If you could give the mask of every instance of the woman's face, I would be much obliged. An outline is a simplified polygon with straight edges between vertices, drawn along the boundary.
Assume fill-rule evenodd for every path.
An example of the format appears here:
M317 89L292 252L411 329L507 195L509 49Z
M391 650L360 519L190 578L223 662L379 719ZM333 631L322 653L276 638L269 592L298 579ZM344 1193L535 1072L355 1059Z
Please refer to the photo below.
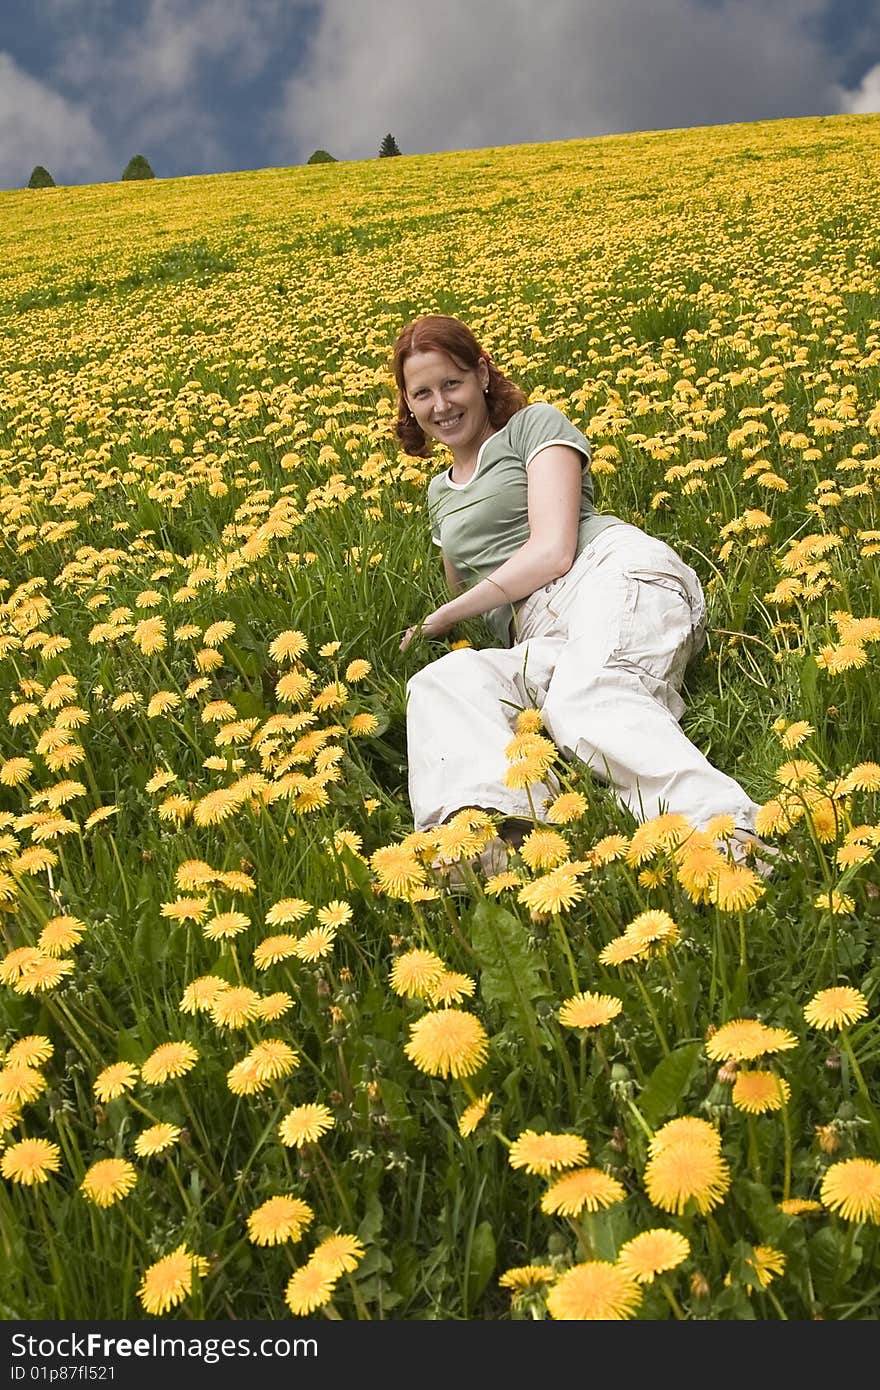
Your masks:
M488 367L481 357L476 369L463 368L444 352L431 350L414 353L407 358L403 368L406 401L418 424L427 436L445 444L456 454L465 454L482 442L489 427L489 414L484 392L489 380Z

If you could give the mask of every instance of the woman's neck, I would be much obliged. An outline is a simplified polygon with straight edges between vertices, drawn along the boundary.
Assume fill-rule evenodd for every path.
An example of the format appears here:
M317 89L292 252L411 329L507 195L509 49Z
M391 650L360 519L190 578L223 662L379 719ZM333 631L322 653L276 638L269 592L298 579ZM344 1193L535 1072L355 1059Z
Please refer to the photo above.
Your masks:
M468 445L466 450L460 451L452 450L452 468L454 472L463 473L470 476L475 469L480 450L486 441L498 431L488 419L485 428L480 437Z

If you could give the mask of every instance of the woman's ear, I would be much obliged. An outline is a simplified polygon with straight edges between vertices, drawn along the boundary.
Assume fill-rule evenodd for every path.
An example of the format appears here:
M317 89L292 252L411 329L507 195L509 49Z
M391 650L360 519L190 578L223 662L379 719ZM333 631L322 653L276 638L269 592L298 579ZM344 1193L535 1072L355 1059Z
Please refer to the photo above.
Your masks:
M488 386L490 377L488 363L486 358L481 356L478 363L477 369L480 385L484 388Z

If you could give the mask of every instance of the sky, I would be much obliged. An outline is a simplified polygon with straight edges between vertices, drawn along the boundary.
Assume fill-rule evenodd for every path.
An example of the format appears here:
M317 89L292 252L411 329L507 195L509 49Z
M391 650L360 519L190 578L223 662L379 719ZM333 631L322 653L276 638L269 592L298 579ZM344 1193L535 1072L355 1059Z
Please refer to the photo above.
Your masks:
M344 161L376 158L384 134L391 132L404 154L570 139L626 132L846 112L880 112L880 0L0 0L0 188L22 187L37 163L47 167L59 185L116 181L131 156L144 154L158 177L302 164L317 147Z

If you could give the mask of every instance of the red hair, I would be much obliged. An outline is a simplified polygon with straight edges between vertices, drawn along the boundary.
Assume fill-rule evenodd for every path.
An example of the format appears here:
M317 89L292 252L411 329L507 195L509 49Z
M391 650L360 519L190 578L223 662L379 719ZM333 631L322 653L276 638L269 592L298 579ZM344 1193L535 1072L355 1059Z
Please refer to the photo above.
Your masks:
M528 396L501 372L467 326L455 317L440 315L425 315L412 321L401 330L394 345L391 365L398 388L397 414L395 434L405 452L418 457L430 457L432 446L422 429L411 415L405 397L404 368L408 358L416 352L438 351L448 355L461 369L476 370L481 359L486 363L489 375L486 399L491 424L497 429L503 427L515 413L528 404Z

